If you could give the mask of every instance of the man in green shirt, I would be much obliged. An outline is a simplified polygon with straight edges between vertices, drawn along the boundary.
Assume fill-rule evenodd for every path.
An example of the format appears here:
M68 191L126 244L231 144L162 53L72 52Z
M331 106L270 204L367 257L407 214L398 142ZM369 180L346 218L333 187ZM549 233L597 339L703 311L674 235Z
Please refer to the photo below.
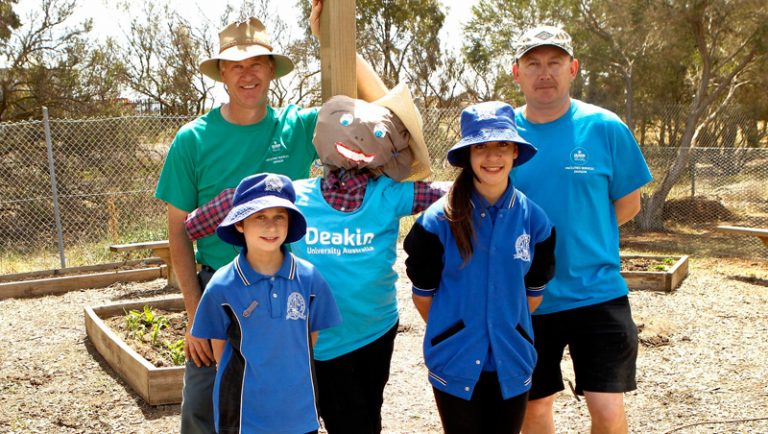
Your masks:
M273 51L267 31L258 19L251 17L247 21L231 23L219 33L220 53L200 64L201 72L212 79L223 83L229 98L228 102L182 127L178 132L170 148L154 196L167 203L168 233L172 262L184 300L188 321L185 343L186 364L182 409L181 434L214 432L212 393L215 371L213 354L208 340L195 338L189 334L204 287L214 270L231 261L238 252L215 236L198 240L196 258L191 241L186 236L184 221L188 213L211 199L224 189L235 187L244 177L260 172L280 173L295 179L308 177L311 162L317 157L312 142L318 108L303 109L291 104L278 110L267 103L270 82L287 74L294 68L290 58ZM370 66L358 55L357 60L358 97L371 101L386 94L386 87ZM310 22L314 35L319 34L319 19L322 2L314 1ZM203 267L199 277L196 273L196 261Z

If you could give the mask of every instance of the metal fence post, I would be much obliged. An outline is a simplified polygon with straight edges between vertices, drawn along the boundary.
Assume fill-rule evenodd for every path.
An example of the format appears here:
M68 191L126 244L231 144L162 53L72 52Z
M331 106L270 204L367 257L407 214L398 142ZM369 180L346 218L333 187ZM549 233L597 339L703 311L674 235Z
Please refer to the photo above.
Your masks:
M43 122L46 142L52 193L53 195L54 215L57 231L58 243L61 268L66 268L66 261L64 252L64 248L62 228L60 213L60 208L54 162L49 120L47 107L42 107L43 117Z
M691 180L691 198L695 197L696 193L696 162L697 164L696 152L691 152L692 157L689 161L689 165Z

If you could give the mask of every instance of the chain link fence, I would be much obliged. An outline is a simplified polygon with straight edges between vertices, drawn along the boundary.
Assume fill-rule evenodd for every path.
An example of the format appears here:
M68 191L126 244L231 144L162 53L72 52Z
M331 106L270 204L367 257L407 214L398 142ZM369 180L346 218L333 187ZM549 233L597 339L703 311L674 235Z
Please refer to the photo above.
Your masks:
M50 141L46 140L46 121L0 123L0 274L60 268L65 257L67 268L124 259L111 257L107 247L111 244L165 239L167 235L164 205L152 197L167 149L179 127L193 118L182 116L129 116L129 117L49 121ZM720 221L762 227L768 226L768 148L728 147L692 148L686 169L670 192L664 212L665 220L702 228L711 228ZM456 172L444 161L448 150L459 138L459 108L422 110L425 123L424 134L429 148L436 180L450 180ZM655 189L678 155L678 148L644 145L643 150L656 180L643 191L648 194Z
M67 267L110 261L107 245L118 242L167 238L164 206L152 197L165 154L177 129L193 117L121 117L77 120L50 120L50 146L46 139L46 126L43 121L0 124L0 274L62 267L62 261L59 249L62 245Z

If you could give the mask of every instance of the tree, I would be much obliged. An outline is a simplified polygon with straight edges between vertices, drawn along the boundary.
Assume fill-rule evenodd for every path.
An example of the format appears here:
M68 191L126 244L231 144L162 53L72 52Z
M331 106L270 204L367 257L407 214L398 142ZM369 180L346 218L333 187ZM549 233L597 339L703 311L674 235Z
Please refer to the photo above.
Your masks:
M126 35L125 44L121 51L124 64L122 79L130 90L159 105L161 114L197 114L202 112L209 102L212 83L201 74L198 66L201 59L213 54L214 44L209 25L204 23L196 27L191 24L179 14L170 10L167 6L160 11L153 3L149 2L144 5L141 15L132 18L129 31ZM128 3L121 6L128 11Z
M663 21L663 17L659 16L660 9L649 8L649 0L620 0L600 1L579 0L575 15L583 30L574 35L583 49L579 55L589 67L589 71L599 71L611 73L607 76L595 74L591 78L588 91L603 88L616 82L615 77L621 77L624 105L623 109L624 119L631 130L635 131L635 101L642 93L636 89L638 72L648 68L644 64L653 54L658 53L663 41L657 25ZM590 101L603 105L609 105L592 97ZM609 100L614 100L615 92Z
M438 35L445 19L440 3L436 0L357 0L357 28L358 48L361 54L374 68L380 75L388 87L392 87L406 77L406 71L413 69L417 61L433 72L438 67L441 52Z
M9 39L12 32L20 27L21 23L17 14L13 10L13 6L18 0L0 0L0 41L4 41Z
M91 115L104 112L115 113L119 107L116 101L118 94L115 78L118 63L113 55L114 49L110 42L100 45L86 38L92 26L89 20L68 28L64 23L72 16L77 0L41 0L40 8L27 16L25 24L19 23L16 29L0 47L0 63L6 67L0 71L0 120L23 119L40 116L40 106L47 105L52 116L74 116Z
M669 0L661 2L660 6L674 24L666 27L666 40L677 41L680 34L690 35L691 51L695 54L687 72L687 83L693 94L686 116L677 156L668 168L652 193L643 196L643 208L637 219L641 229L663 229L662 211L664 203L671 189L686 169L690 156L691 147L695 146L703 130L726 109L739 89L749 83L751 70L758 64L757 59L766 56L768 41L768 13L762 0L697 0L678 2Z

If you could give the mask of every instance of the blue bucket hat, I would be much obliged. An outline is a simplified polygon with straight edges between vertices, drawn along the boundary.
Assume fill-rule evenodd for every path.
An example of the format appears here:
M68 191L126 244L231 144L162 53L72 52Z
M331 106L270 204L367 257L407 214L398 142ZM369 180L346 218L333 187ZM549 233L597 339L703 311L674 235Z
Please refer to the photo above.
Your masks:
M235 228L235 223L242 221L251 215L265 209L279 207L286 208L290 216L288 232L284 243L291 243L299 240L305 235L307 226L306 221L303 215L294 204L296 197L292 182L289 178L283 175L268 173L261 173L244 178L239 184L234 192L232 209L218 227L216 233L222 240L230 244L245 247L246 243L244 235Z
M447 155L448 162L455 167L465 167L468 163L468 159L463 155L471 145L495 141L512 142L518 144L518 156L514 161L513 167L521 165L531 159L537 151L535 147L521 137L518 133L515 121L515 115L513 107L508 104L497 101L490 101L469 106L462 111L460 120L462 139L450 149Z

